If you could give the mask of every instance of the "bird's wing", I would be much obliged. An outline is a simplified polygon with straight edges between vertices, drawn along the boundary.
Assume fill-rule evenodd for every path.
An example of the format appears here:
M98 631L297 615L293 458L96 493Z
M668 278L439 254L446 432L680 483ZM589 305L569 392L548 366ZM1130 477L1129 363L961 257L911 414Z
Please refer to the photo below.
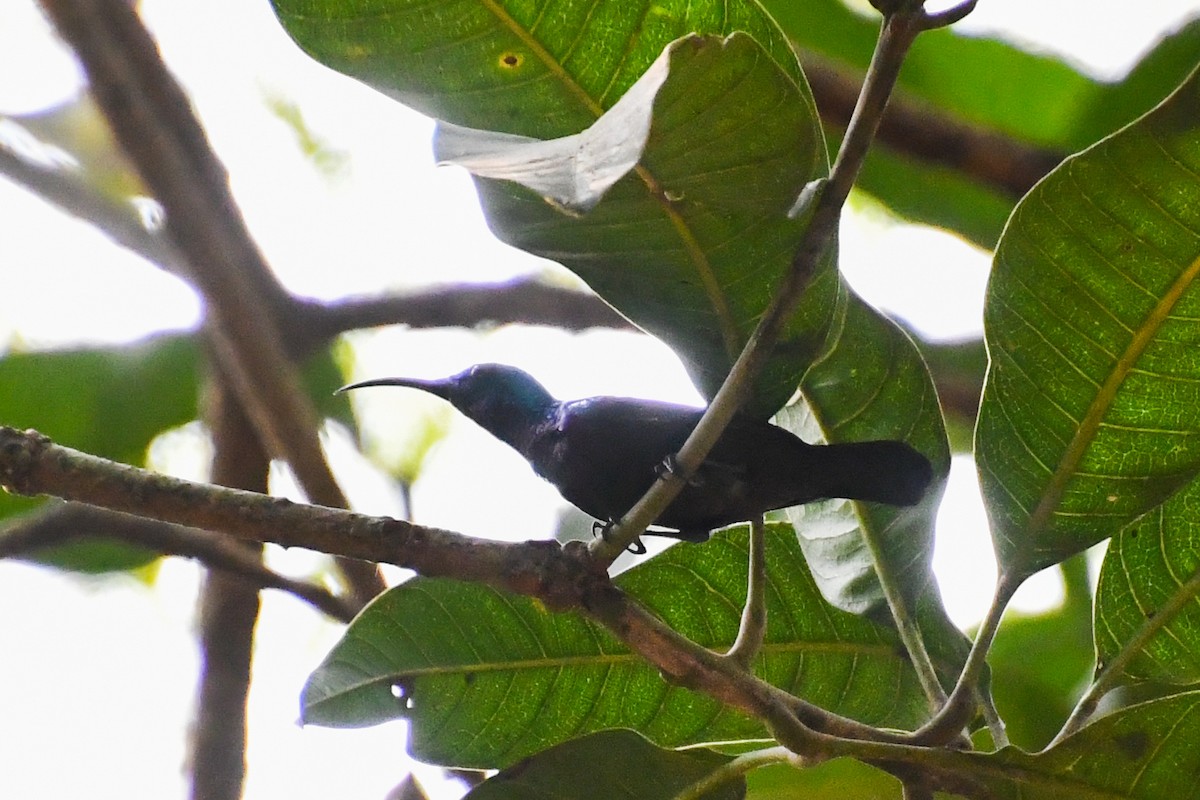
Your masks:
M560 406L554 424L543 429L531 448L530 459L538 473L556 485L565 498L588 513L604 520L623 514L650 486L665 458L677 451L701 414L699 410L682 406L622 398L599 397L565 403Z

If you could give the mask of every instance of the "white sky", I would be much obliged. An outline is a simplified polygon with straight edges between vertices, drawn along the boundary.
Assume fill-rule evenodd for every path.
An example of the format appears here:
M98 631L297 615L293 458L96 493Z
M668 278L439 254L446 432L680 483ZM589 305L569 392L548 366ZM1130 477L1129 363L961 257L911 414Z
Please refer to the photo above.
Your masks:
M187 86L233 181L240 204L270 261L293 291L326 298L437 281L495 280L544 268L537 260L497 244L487 231L465 175L432 167L429 121L309 61L281 34L265 0L145 0L142 5L170 64ZM183 797L184 740L197 668L191 627L197 568L170 560L152 589L124 577L87 581L25 566L0 562L0 797ZM18 347L86 341L127 341L157 330L191 327L199 308L189 289L0 179L0 260L7 280L0 298L0 341ZM402 776L403 728L396 724L360 731L302 729L294 724L302 681L339 634L296 601L268 592L257 642L247 798L381 798ZM634 393L689 402L698 399L669 351L640 337L607 332L579 335L507 327L483 338L458 331L388 332L354 337L361 374L445 375L477 360L507 361L531 369L560 397ZM842 263L853 284L933 337L978 334L988 257L953 237L860 214L847 217L842 236ZM502 528L530 537L549 535L559 504L555 491L529 474L517 457L463 420L451 419L451 436L433 455L413 500L420 521L487 536ZM960 29L981 33L1005 31L1027 45L1063 54L1098 76L1118 76L1159 34L1195 8L1194 0L1143 0L1137 4L1075 0L984 0ZM956 464L940 523L936 565L952 615L963 624L977 618L987 602L994 573L972 469L964 460ZM49 37L30 0L0 0L0 112L25 112L70 95L76 71ZM335 180L322 176L301 156L289 130L265 110L268 94L298 102L311 129L349 157L349 169ZM460 480L479 487L511 472L501 525L491 504L468 505L446 487ZM395 512L394 502L379 493L357 491L364 512ZM452 797L459 790L430 769L418 772L434 795ZM397 423L435 406L391 398ZM302 572L312 559L289 553L280 562ZM933 304L919 289L932 283L942 288ZM53 296L54 306L29 300Z

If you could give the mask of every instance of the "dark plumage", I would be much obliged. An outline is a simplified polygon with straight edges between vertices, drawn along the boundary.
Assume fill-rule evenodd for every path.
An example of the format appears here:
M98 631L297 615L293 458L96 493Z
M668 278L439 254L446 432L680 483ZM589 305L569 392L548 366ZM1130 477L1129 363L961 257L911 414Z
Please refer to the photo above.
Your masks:
M605 396L558 402L531 375L511 366L482 363L443 380L384 378L354 383L343 390L375 386L400 386L420 389L446 399L467 416L523 455L538 474L555 485L567 501L604 522L619 519L648 489L668 458L677 452L702 415L701 409L653 401ZM696 474L654 525L678 532L665 534L691 541L705 541L712 529L756 518L764 512L827 498L843 498L909 506L918 502L933 477L930 462L907 444L895 440L810 446L783 428L744 417L735 417Z

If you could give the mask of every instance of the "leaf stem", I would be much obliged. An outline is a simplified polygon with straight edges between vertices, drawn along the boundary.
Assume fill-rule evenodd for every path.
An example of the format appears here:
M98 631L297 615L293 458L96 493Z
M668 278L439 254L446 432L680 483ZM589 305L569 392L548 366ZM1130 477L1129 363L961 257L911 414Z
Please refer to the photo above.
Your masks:
M947 696L938 676L927 648L917 620L910 608L906 595L892 570L885 567L887 563L878 547L877 537L864 534L864 538L871 551L876 574L902 643L908 653L915 672L929 703L931 709L940 709L947 703ZM860 532L865 527L860 524Z
M764 639L767 621L767 612L765 604L765 586L764 523L761 516L751 523L749 538L748 573L746 599L736 639L724 656L748 671L761 648Z
M975 698L980 675L986 664L986 658L997 631L1004 612L1013 594L1023 581L1024 576L1014 577L1003 574L997 583L992 603L978 631L958 682L940 711L928 723L908 737L913 743L928 745L946 744L958 736L969 721L976 707Z
M595 538L589 548L596 561L608 566L654 522L677 496L749 396L752 386L764 367L783 328L812 279L818 265L831 246L840 221L841 210L860 171L909 47L920 32L947 22L939 22L949 11L932 17L919 8L886 15L861 92L827 182L815 189L810 221L788 271L759 322L706 411L674 459L679 469L665 471L606 537ZM972 0L950 10L964 15L975 5Z
M674 796L673 800L701 800L715 790L755 769L773 764L791 761L794 757L793 753L785 747L777 746L745 753L718 767L702 779L697 781Z
M1150 610L1136 634L1127 641L1116 656L1100 670L1099 675L1081 699L1062 728L1047 747L1051 748L1082 728L1094 713L1101 699L1116 686L1132 659L1142 653L1153 638L1157 635L1181 612L1192 604L1200 593L1200 568L1198 568L1187 581L1181 584L1166 603L1159 608Z

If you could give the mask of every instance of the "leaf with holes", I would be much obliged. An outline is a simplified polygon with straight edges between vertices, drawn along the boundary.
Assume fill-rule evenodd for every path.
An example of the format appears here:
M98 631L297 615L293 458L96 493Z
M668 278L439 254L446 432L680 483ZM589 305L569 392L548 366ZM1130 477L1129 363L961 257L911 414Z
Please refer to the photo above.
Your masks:
M982 484L1002 572L1014 581L1102 540L1163 501L1200 471L1200 246L1200 74L1195 74L1165 102L1139 121L1063 164L1025 198L1015 211L997 250L985 308L985 331L991 362L978 422L976 446Z
M546 0L537 4L518 0L442 0L271 0L275 11L286 32L317 61L358 79L424 114L459 125L545 139L571 135L588 127L617 102L675 40L693 33L727 35L739 30L751 36L812 100L788 40L758 3L747 0Z
M632 728L664 747L767 737L762 725L708 697L665 683L659 673L602 629L573 614L553 614L529 599L462 582L417 578L380 596L352 623L341 640L311 676L303 696L303 717L309 723L339 726L368 725L399 717L412 719L411 748L416 758L436 763L485 768L502 767L572 737L609 728ZM765 680L841 714L887 727L910 727L925 718L927 704L891 628L828 607L813 583L790 526L768 526L766 597L771 624L755 672ZM721 650L730 645L738 627L746 580L747 532L741 528L721 532L703 546L679 545L621 575L616 582L676 630L705 647Z

